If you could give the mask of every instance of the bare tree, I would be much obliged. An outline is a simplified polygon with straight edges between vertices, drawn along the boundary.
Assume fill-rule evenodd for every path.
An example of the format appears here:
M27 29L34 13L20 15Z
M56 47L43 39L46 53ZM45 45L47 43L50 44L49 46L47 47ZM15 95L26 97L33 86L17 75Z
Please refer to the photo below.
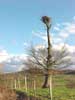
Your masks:
M32 69L37 68L41 70L42 70L43 74L44 72L45 78L44 83L42 87L44 88L48 87L48 82L49 76L50 72L49 74L50 70L56 69L57 71L59 69L60 70L65 68L72 64L71 59L69 55L69 52L67 51L65 46L61 47L60 51L58 48L57 50L53 48L50 50L51 55L51 59L48 67L47 64L47 49L45 48L39 48L37 49L36 47L32 46L29 48L29 54L28 52L29 56L25 63L28 68L34 68Z
M46 88L49 86L50 88L50 94L51 100L52 100L52 74L50 70L56 70L54 69L58 70L59 69L60 70L65 68L72 64L71 59L68 52L65 47L62 47L61 50L57 50L53 48L52 47L50 51L51 57L49 65L46 64L48 63L47 59L48 61L47 54L48 53L46 48L40 48L36 49L36 47L30 47L29 54L29 56L26 62L25 63L27 67L35 69L33 68L37 68L43 71L45 78L43 84L43 86L41 87Z

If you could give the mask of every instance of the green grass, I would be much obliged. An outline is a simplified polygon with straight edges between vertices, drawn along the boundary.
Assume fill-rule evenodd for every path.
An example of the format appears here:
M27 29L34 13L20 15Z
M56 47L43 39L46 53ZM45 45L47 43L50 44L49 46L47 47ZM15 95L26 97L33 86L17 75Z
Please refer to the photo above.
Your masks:
M70 87L66 86L69 84L70 85L73 85L68 83L73 83L71 82L75 83L75 76L73 75L55 75L57 76L53 76L53 100L75 100L75 86L74 85ZM38 81L37 84L37 88L35 92L32 87L29 87L28 90L27 94L30 96L35 96L41 98L41 100L50 100L50 97L49 88L44 89L40 88L42 87L38 85ZM39 84L42 84L43 79L40 75L40 77L37 77L36 80L37 82L39 79ZM23 88L19 89L19 91L25 92L25 90L26 89ZM28 82L31 83L31 81Z
M53 90L53 100L75 100L75 89L68 89L65 87L58 87L54 89ZM50 96L49 91L48 89L44 89L40 88L36 90L36 97L43 98L43 100L50 100ZM32 90L28 90L27 94L30 96L35 96L34 91ZM22 90L18 90L24 92L26 91L24 89L20 89Z

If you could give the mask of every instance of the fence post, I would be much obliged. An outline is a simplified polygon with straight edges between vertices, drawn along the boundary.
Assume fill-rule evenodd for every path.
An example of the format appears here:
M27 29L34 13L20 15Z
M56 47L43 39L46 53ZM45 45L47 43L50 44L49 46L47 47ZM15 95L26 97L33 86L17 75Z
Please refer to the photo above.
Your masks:
M53 99L52 96L52 75L50 75L49 78L49 91L51 100Z
M36 97L36 83L34 78L34 80L33 83L34 81L33 85L34 93L34 97Z
M20 90L20 81L18 77L18 86Z
M27 93L27 77L25 75L25 89Z
M13 89L13 79L11 79L11 89Z
M14 82L15 82L15 90L17 87L16 78Z

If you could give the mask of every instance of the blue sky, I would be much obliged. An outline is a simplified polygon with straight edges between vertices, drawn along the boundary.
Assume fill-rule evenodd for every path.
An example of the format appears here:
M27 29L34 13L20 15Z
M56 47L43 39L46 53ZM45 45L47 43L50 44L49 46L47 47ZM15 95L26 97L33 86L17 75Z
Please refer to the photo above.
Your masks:
M5 49L7 52L15 54L20 54L25 52L24 43L26 44L27 43L33 42L34 44L38 44L42 43L42 40L35 36L34 34L42 32L44 33L46 31L44 27L44 26L40 20L41 18L41 16L46 15L50 16L52 19L52 25L51 32L56 36L58 35L58 31L56 30L54 30L54 28L57 23L60 24L64 22L69 22L71 23L75 17L75 0L30 0L0 0L0 49ZM75 43L74 40L74 36L72 36L70 41L69 37L67 40L67 43L73 45ZM63 30L65 26L61 26L61 28L59 28Z

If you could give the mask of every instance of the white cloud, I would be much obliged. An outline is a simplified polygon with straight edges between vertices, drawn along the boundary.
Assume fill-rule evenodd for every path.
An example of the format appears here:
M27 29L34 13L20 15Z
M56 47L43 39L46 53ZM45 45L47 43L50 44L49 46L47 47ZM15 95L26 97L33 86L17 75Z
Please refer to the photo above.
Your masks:
M20 54L14 55L16 54L10 54L5 50L0 50L0 68L2 72L10 72L17 71L22 68L19 68L23 65L27 57L27 55L25 54Z
M45 46L40 44L40 45L35 46L36 51L38 49L42 49L43 48L44 50Z
M68 44L65 44L67 48L67 49L70 53L74 53L75 51L75 46L72 46Z
M71 37L71 35L75 35L75 20L74 22L75 15L73 19L73 20L69 22L65 22L58 24L57 23L55 27L57 35L58 36L54 36L52 37L53 39L51 40L55 42L53 43L65 42L68 38L68 41ZM57 30L59 30L58 32L57 34ZM73 39L72 41L74 41ZM60 26L61 26L61 27L60 28Z
M67 32L62 31L61 33L60 31L59 37L63 38L64 39L68 38L69 34L67 34Z
M57 37L53 35L53 33L50 33L50 41L51 41L51 43L56 44L57 43L63 42L63 40L62 37L58 36L58 34L57 34ZM46 42L45 43L47 43L47 35L46 35L47 33L42 33L41 31L40 33L36 33L36 32L34 33L35 36L40 38L41 39ZM40 33L41 33L41 34Z
M61 49L64 45L65 47L70 53L74 53L75 51L75 46L72 46L68 44L60 43L58 44L54 44L53 47L59 49Z
M67 27L66 26L66 31L70 34L75 34L75 23L71 23L71 25Z
M60 25L64 25L62 29L61 28L60 33L63 32L70 35L71 34L75 34L75 21L74 20L70 22L64 22Z
M33 35L36 37L38 37L44 40L45 41L47 41L47 36L41 32L34 32L33 30Z
M69 22L64 22L60 25L66 26L70 26L71 23Z
M41 32L37 33L39 32L34 32L33 36L34 35L36 37L38 37L47 43L47 33L46 32L42 33L44 32ZM51 43L53 40L52 41L53 38L53 33L50 33L50 37Z
M59 31L60 31L60 28L55 26L54 29L54 30Z
M46 35L42 35L41 37L40 35L40 38L47 42L47 36Z
M52 41L53 44L61 43L62 42L62 38L58 37L54 37Z
M7 60L9 58L8 54L6 50L0 50L0 63Z
M73 20L75 20L75 16L74 15Z
M55 25L59 27L61 25L58 23Z
M23 42L25 43L23 44L26 48L27 47L29 46L27 42Z

